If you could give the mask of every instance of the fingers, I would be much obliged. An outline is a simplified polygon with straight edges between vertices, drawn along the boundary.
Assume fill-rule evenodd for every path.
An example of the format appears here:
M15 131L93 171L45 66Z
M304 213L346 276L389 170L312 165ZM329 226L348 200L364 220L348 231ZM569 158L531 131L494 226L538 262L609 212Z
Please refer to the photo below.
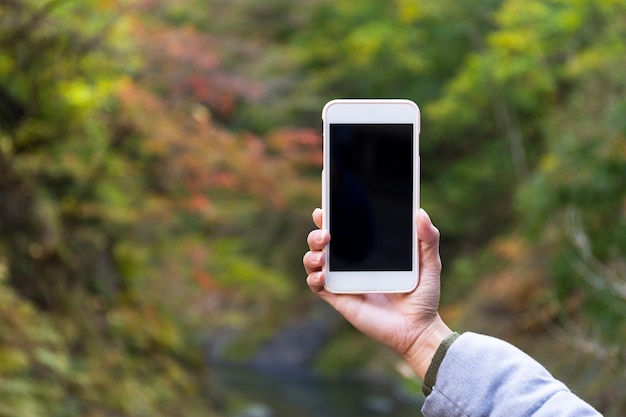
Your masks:
M316 271L311 273L307 277L307 283L312 292L317 293L322 292L324 289L325 277L323 271Z
M310 274L315 271L319 271L323 268L325 260L324 253L320 251L308 251L303 257L303 263L306 273Z
M321 228L322 226L322 219L323 213L321 209L319 208L315 208L312 214L313 221L318 228Z
M324 273L322 270L324 265L325 259L324 253L320 251L308 251L303 258L303 262L307 275L307 282L312 292L319 293L324 289L325 279Z
M330 240L330 236L328 230L317 229L310 232L307 238L307 242L310 250L315 251L319 251L323 250Z
M310 249L303 257L303 264L307 275L307 283L312 291L316 293L323 292L324 288L325 278L324 274L322 270L325 262L325 255L323 250L330 241L330 233L326 230L321 230L322 224L322 210L317 208L312 212L312 217L315 224L319 228L310 232L307 238L307 242Z
M441 260L439 254L439 244L440 234L438 229L433 225L429 216L423 209L420 209L417 216L417 230L419 242L420 258L420 268L421 272L439 275L441 271Z

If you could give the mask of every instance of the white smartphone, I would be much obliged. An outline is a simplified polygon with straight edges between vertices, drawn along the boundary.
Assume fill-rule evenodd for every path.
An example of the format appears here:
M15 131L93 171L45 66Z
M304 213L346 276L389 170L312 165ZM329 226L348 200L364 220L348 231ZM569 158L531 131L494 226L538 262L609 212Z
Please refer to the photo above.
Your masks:
M329 101L323 109L324 153L322 189L323 227L330 232L331 240L325 251L326 290L337 293L377 293L410 292L417 286L419 267L415 219L419 205L419 148L420 114L418 106L410 100L345 99Z

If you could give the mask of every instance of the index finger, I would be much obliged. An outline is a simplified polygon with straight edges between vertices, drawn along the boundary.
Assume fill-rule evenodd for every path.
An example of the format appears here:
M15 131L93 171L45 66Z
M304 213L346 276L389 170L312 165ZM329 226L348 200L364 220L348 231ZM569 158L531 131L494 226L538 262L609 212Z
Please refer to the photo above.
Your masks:
M312 213L312 217L315 224L318 228L321 228L322 226L323 211L319 208L316 208Z

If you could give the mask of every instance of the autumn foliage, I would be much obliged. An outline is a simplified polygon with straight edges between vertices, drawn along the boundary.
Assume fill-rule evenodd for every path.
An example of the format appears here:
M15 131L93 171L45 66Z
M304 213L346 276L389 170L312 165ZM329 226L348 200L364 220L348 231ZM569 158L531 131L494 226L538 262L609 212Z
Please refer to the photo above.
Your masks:
M623 415L626 405L623 394L625 353L626 199L625 48L625 0L534 1L508 0L453 1L247 0L85 0L0 0L0 416L213 415L222 403L200 389L213 386L205 379L203 349L215 335L228 334L230 355L243 362L284 322L315 305L304 283L301 262L312 209L320 204L321 135L320 110L327 100L340 97L400 97L415 100L422 110L421 163L421 201L442 232L443 311L458 330L481 331L509 339L540 359L550 370L607 415ZM346 367L396 370L395 358L363 347L361 337L345 329L321 355L316 368L341 373Z

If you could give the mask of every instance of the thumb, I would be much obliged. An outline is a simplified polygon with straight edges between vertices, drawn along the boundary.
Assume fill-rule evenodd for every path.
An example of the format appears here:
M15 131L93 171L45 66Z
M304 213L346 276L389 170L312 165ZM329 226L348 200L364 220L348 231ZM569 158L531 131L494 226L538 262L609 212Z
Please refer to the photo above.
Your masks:
M419 249L420 255L419 259L420 267L420 275L435 275L439 277L442 268L441 259L439 253L439 245L440 235L439 231L432 223L431 219L421 207L416 217Z

